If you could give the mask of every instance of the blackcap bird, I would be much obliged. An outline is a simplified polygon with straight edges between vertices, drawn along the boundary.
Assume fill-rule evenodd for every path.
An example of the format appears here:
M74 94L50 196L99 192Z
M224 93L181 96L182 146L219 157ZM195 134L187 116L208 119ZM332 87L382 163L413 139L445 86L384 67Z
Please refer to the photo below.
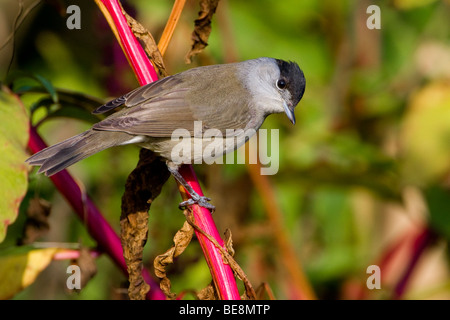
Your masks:
M213 156L218 157L237 148L249 139L249 130L257 131L267 116L273 113L285 113L291 122L295 124L294 109L304 94L305 86L304 74L296 63L270 58L260 58L237 63L198 67L162 79L138 88L97 108L93 113L104 113L123 106L123 108L97 123L90 129L78 135L38 152L26 160L30 165L42 166L38 172L50 176L81 160L107 148L121 145L134 144L151 150L166 160L167 166L172 175L182 184L191 195L191 199L180 204L180 206L195 204L214 210L207 197L199 196L185 181L178 172L179 165L185 163L198 163L199 158L205 156L202 152L206 145L201 148L194 148L194 144L202 139L202 133L212 128L223 134L218 148ZM193 152L174 156L174 147L180 143L180 139L172 139L172 133L180 129L192 138L184 141L188 150Z

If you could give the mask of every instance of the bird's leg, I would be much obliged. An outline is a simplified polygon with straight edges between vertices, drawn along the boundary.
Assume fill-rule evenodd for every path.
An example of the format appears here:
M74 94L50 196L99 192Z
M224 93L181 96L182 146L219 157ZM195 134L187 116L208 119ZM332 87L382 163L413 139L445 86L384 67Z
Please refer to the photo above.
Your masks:
M185 180L179 172L178 170L178 166L168 161L167 163L167 167L169 171L174 177L186 190L190 194L191 198L187 200L180 203L179 206L181 209L187 206L195 204L210 210L213 212L215 211L215 206L207 202L211 200L211 199L204 196L201 196L196 192L193 189Z

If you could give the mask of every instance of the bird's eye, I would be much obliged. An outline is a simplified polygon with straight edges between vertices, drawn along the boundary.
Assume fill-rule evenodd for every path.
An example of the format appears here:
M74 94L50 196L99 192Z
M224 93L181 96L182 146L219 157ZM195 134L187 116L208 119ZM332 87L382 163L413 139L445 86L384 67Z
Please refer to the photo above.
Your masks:
M276 84L279 89L285 89L286 87L286 81L283 79L279 79Z

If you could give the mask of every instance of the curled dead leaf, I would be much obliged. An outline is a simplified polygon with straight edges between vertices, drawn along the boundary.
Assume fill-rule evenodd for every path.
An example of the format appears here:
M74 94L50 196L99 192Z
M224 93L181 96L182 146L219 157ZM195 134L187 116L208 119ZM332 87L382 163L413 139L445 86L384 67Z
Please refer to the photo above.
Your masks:
M234 248L233 247L233 243L231 230L227 228L225 231L224 235L225 241L224 239L225 245L225 246L228 252L231 256L234 256L235 252Z
M162 55L153 37L149 31L141 24L128 14L122 9L122 11L127 20L127 22L132 31L135 36L139 41L141 45L152 62L160 77L166 77L168 74L165 67Z
M265 282L264 282L256 289L257 299L260 300L276 300L272 290L269 284Z
M171 284L170 280L167 276L166 269L168 265L172 264L175 258L183 253L186 248L189 244L194 234L194 230L190 224L186 221L180 230L178 230L173 239L174 245L168 250L164 253L156 257L154 261L154 267L156 276L161 279L160 285L161 289L166 295L170 299L175 299L177 295L171 292Z
M217 297L216 291L212 283L210 283L210 284L201 290L196 294L197 299L202 300L218 300L218 295Z
M193 43L191 49L187 54L184 61L188 64L192 62L191 58L201 52L208 44L208 39L212 29L211 24L212 18L215 12L219 2L219 0L200 0L200 11L198 17L194 22L195 26L192 35L192 39Z
M221 253L224 263L228 264L231 268L237 277L244 283L245 291L243 295L244 298L250 300L256 300L256 294L248 278L242 269L227 249L222 247L214 238L196 225L191 211L185 210L184 212L188 223L197 231L199 232L215 245ZM226 242L229 246L232 242L231 235L231 231L229 229L226 233ZM232 248L232 252L234 255L234 251Z

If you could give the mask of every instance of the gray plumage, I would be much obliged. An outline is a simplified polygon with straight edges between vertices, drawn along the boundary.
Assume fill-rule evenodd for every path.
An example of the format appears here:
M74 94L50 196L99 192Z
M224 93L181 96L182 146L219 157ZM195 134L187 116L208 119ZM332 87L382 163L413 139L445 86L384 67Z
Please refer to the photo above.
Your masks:
M131 139L133 137L128 134L120 132L108 132L96 131L91 129L76 136L70 138L62 142L42 150L26 160L30 165L41 166L37 173L45 173L48 177L98 152L125 142Z
M89 130L43 150L27 159L28 164L42 166L38 172L50 176L87 157L110 147L133 143L152 150L169 161L173 160L170 155L175 142L170 140L174 130L181 128L185 129L194 137L194 121L202 121L202 131L214 128L225 134L226 129L258 129L268 114L285 112L293 123L295 122L294 109L303 95L305 84L303 73L295 63L269 58L259 58L238 63L200 67L177 74L138 88L97 108L93 113L104 113L120 107L124 107L96 124ZM286 86L280 87L278 79L284 79ZM224 153L231 150L223 149Z
M245 129L252 117L251 109L247 107L241 108L233 108L240 105L248 107L251 103L251 98L243 85L236 85L239 81L236 75L239 64L230 64L226 65L216 65L196 68L186 71L139 88L95 110L94 113L104 113L122 105L127 107L93 126L95 130L114 131L122 131L134 135L146 135L154 137L170 137L173 131L179 128L183 128L194 134L194 121L202 121L205 128L218 128L225 133L225 129ZM214 108L208 101L221 101L220 109ZM225 69L237 69L232 72L225 72Z

